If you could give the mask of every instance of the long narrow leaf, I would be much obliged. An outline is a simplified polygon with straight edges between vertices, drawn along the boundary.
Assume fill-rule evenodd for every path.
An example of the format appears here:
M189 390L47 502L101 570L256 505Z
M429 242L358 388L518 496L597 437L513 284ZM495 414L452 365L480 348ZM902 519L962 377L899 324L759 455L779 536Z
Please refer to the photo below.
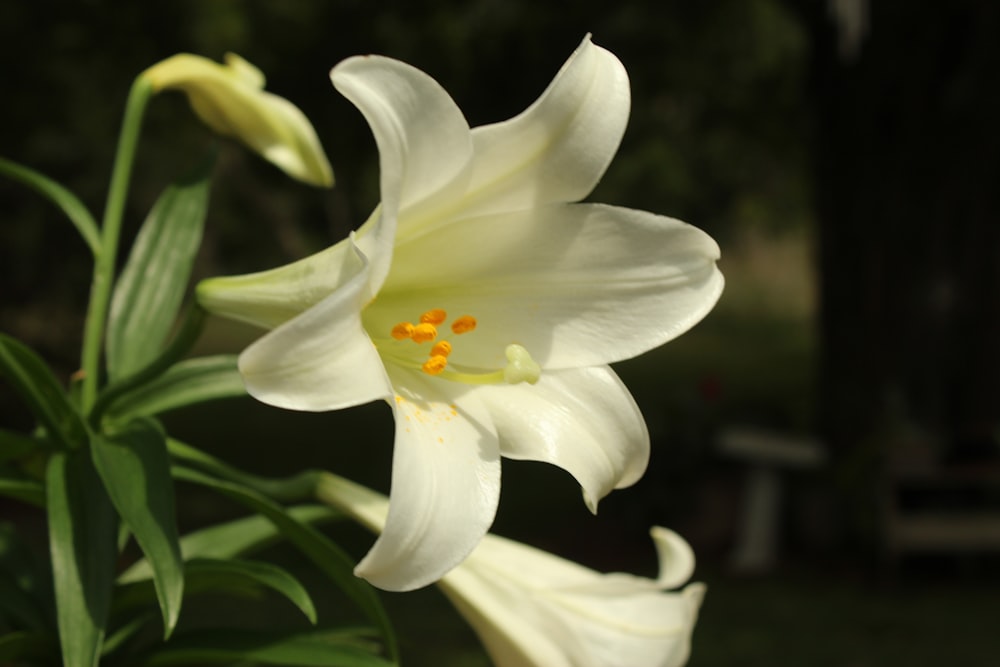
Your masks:
M174 492L164 434L151 420L135 420L118 434L96 437L92 449L94 463L113 504L138 543L151 567L164 624L165 637L169 637L177 622L183 597L184 577L176 523Z
M40 441L30 437L4 429L0 429L0 462L14 459L18 459L38 449L42 444Z
M180 540L181 553L185 561L197 558L209 558L222 559L240 556L265 547L278 541L281 535L276 525L266 517L255 515L208 527L185 535ZM299 523L312 524L343 518L342 514L326 506L316 505L304 505L285 509L289 515ZM118 582L123 584L152 578L152 570L147 560L143 559L134 564L119 576Z
M12 476L8 476L0 469L0 496L4 496L18 500L39 507L45 507L45 490L43 485L39 482L35 480Z
M12 337L0 333L0 375L5 376L26 403L31 411L54 439L65 447L77 447L84 441L86 433L83 421L69 401L62 387L43 360L31 349Z
M107 342L108 370L112 380L123 378L139 370L156 357L171 328L184 295L192 264L200 244L208 202L210 175L213 159L201 165L191 174L168 188L154 205L138 234L122 273L116 285L111 305Z
M172 665L200 664L204 665L248 661L264 664L292 667L392 667L397 664L372 654L378 647L359 633L352 633L323 631L293 634L256 631L214 630L193 632L177 638L155 653L145 664L158 667Z
M157 618L158 614L151 611L147 611L131 615L129 620L109 633L104 643L103 655L107 655L111 654L125 646L131 641L136 638L146 625Z
M230 559L194 559L185 564L185 593L188 597L206 592L254 593L264 587L282 595L298 608L312 624L316 623L316 610L311 598L300 582L285 569L268 562ZM147 604L154 593L149 580L117 588L114 607L116 613L134 606Z
M339 547L312 527L296 521L280 506L250 489L240 485L222 481L191 469L175 466L173 472L174 478L208 487L246 506L273 521L285 537L291 542L332 580L347 595L356 603L380 631L390 656L395 661L398 657L396 639L387 615L372 587L353 575L354 562Z
M229 578L258 584L281 594L296 606L314 626L317 620L315 607L307 591L297 579L281 567L267 562L229 559L223 560L197 559L188 563L193 588L210 590Z
M168 438L167 444L170 454L177 462L193 466L222 479L253 490L275 500L283 502L294 502L313 497L317 482L318 472L311 470L306 470L288 478L267 478L242 471L210 455L203 451L172 438Z
M0 157L0 173L27 185L46 197L63 211L79 232L90 249L93 255L97 255L100 248L100 237L97 224L85 205L71 192L51 179L34 170Z
M64 667L96 667L101 651L114 576L116 521L114 511L89 457L80 452L70 453L57 452L51 456L47 467L46 486L49 523L49 536L59 635Z
M116 400L108 411L110 416L118 419L143 415L150 416L189 405L217 399L246 396L245 387L236 365L236 355L217 355L186 360L174 365L159 377Z

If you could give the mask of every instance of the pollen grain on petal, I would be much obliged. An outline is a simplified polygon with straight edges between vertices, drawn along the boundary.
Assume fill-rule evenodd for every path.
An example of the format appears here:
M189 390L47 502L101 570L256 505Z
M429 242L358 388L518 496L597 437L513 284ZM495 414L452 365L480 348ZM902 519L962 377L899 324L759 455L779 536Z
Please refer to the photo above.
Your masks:
M433 355L422 366L423 371L431 375L437 375L444 371L444 370L447 365L447 358L440 355Z
M436 343L432 348L430 352L431 356L437 356L448 357L452 351L452 344L446 340L443 340Z
M475 318L469 315L463 315L452 322L451 328L454 333L459 335L473 331L477 327L477 322Z
M422 323L427 323L435 325L438 325L444 322L447 317L446 311L442 309L432 309L425 312L420 316L419 321Z
M414 333L415 328L413 324L409 322L401 322L395 325L394 325L391 331L391 336L396 340L404 340L412 338Z
M419 343L429 342L435 339L437 335L437 329L435 325L430 323L421 323L414 327L411 337L414 342Z

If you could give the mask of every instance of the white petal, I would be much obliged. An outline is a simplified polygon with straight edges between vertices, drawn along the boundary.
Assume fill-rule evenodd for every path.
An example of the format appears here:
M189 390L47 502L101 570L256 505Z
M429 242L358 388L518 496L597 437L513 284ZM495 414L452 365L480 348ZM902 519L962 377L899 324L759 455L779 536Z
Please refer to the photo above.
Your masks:
M579 667L570 662L565 647L577 641L573 635L552 622L545 612L534 607L535 597L529 590L507 580L504 573L478 567L474 561L475 553L471 558L443 578L438 584L442 591L479 636L493 664L497 667ZM495 536L487 535L483 544Z
M368 265L356 247L342 267L351 271L349 279L337 290L318 304L259 339L240 355L239 368L249 393L262 402L288 409L312 411L327 411L361 404L392 395L392 390L377 351L362 327L360 313L368 280Z
M691 578L695 565L695 557L691 546L679 535L671 530L658 526L652 528L650 532L657 550L660 570L655 584L664 589L678 587Z
M397 591L411 590L432 583L461 562L475 547L488 530L495 516L500 486L500 457L496 434L486 410L468 387L435 379L416 371L392 368L390 372L397 392L393 402L396 427L389 512L382 535L357 567L355 573L382 589Z
M577 201L588 195L603 174L617 150L626 126L630 107L630 94L627 74L622 64L612 53L591 43L589 34L560 70L543 94L524 112L506 121L473 129L474 156L466 184L457 183L449 194L407 213L421 223L399 229L402 237L433 229L435 220L518 210L549 204Z
M522 345L544 369L595 366L630 358L664 343L685 332L711 310L723 288L723 278L716 266L719 248L709 235L681 221L636 210L593 204L568 204L459 221L437 234L397 245L392 270L377 300L364 315L370 331L389 331L403 313L442 307L454 315L467 314L478 319L478 328L457 341L451 359L455 364L478 368L503 368L505 347L513 342Z
M360 56L344 60L331 71L331 79L335 87L358 107L368 121L379 149L380 163L381 215L387 219L384 223L392 232L378 242L392 244L399 210L430 195L462 173L472 154L471 132L460 110L444 89L425 73L405 63L381 56ZM386 261L372 264L372 294L376 293L386 273L391 252L378 252ZM359 243L366 254L372 255L373 250L364 244L366 235L363 230L359 235Z
M287 136L285 142L262 145L258 149L265 157L291 175L303 181L329 187L333 185L333 173L314 128L301 110L286 99L264 92L263 98L272 113L282 119Z
M271 330L320 302L357 275L351 239L344 240L320 252L292 263L269 270L248 274L205 279L197 286L197 297L200 304L212 313Z
M538 384L496 385L483 387L480 393L500 436L502 454L508 458L541 461L556 465L570 472L582 486L588 507L596 512L597 502L613 489L631 485L641 477L647 465L649 453L649 437L642 415L627 389L608 366L544 372Z
M690 651L690 638L705 586L694 583L678 593L663 592L661 582L625 574L605 575L524 544L488 535L463 565L445 576L439 585L481 636L497 667L634 667L639 666L678 667L684 664ZM678 536L675 545L690 549Z
M705 588L703 584L695 583L676 593L657 592L653 591L625 596L579 596L554 593L553 598L558 601L563 622L572 630L576 640L567 644L567 651L572 657L572 665L596 667L680 667L686 663L690 653L690 639Z

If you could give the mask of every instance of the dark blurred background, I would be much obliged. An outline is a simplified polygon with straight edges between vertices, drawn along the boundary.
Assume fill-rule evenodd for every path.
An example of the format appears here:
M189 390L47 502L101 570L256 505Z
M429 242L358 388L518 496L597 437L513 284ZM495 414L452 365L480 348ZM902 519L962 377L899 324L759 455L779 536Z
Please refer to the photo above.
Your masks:
M430 73L452 94L473 126L509 118L535 99L586 32L623 61L632 80L633 114L619 155L590 199L668 214L697 224L720 241L727 289L714 313L683 338L618 368L647 418L654 444L650 471L635 487L613 493L592 518L568 474L539 464L505 462L503 496L495 530L603 569L655 573L648 526L671 526L693 542L709 592L695 635L693 665L993 665L1000 643L993 636L1000 536L1000 319L998 94L1000 3L970 1L760 0L534 3L511 0L368 2L181 0L169 3L84 0L73 3L0 3L1 154L60 180L100 214L126 91L137 72L181 50L217 59L234 50L267 73L268 89L298 104L314 123L333 164L338 186L330 192L299 185L238 145L223 142L197 277L254 270L287 262L339 240L377 204L377 153L362 117L331 88L327 71L346 56L372 52L400 58ZM387 490L392 431L389 408L377 404L335 414L292 414L246 400L180 411L167 419L173 434L253 471L277 475L320 466ZM91 265L83 243L48 203L5 180L0 183L0 327L37 348L65 378L76 368ZM177 93L156 98L146 118L125 229L132 234L165 184L194 164L214 142ZM384 595L396 618L408 664L486 665L476 640L433 588L412 595ZM185 528L233 515L237 509L181 486ZM254 333L214 321L199 351L237 351ZM6 426L31 426L6 386L0 386L0 420ZM339 527L334 534L360 556L371 538ZM31 512L7 502L2 511L30 523Z

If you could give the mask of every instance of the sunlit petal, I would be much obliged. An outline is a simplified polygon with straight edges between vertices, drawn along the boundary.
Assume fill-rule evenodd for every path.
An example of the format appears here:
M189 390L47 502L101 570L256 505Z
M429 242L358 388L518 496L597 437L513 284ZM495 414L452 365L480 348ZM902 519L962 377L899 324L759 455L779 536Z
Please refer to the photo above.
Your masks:
M361 324L360 310L368 278L368 266L363 257L356 249L352 253L353 260L344 264L344 269L353 269L353 274L342 287L312 308L267 334L247 348L239 357L239 367L249 393L259 400L278 407L310 411L332 410L361 404L392 395L392 390L380 357Z
M664 581L616 573L604 575L548 553L504 538L488 535L466 562L439 582L443 590L477 631L497 667L679 667L686 663L690 650L690 638L705 589L704 584L691 584L679 592L664 592ZM653 528L662 567L671 571L670 580L681 571L669 563L686 560L690 549L680 536L663 528ZM672 553L673 546L683 551L678 557Z
M448 192L408 213L416 221L400 229L401 238L432 230L445 219L519 210L554 203L577 201L588 195L603 174L618 148L628 119L630 104L630 92L627 74L621 62L610 52L593 44L588 35L568 60L542 95L525 111L508 121L473 128L474 154L467 180L457 181Z
M508 458L541 461L557 465L572 474L582 486L588 506L595 512L598 501L613 489L631 485L640 478L645 469L649 454L649 437L642 415L628 391L609 367L594 367L545 372L537 384L498 385L481 388L481 399L488 408L501 439L501 453Z
M444 308L456 313L470 313L479 320L474 342L455 349L454 362L477 367L493 367L502 362L503 349L513 341L525 347L544 368L591 367L633 357L679 336L703 318L715 304L724 284L716 264L719 248L709 235L683 222L637 210L593 204L569 204L466 220L447 228L448 245L443 256L435 238L422 237L396 247L396 261L377 301L366 314L366 322L372 329L385 329L403 309Z
M351 239L344 240L318 253L292 263L270 270L248 274L204 279L197 287L198 300L206 309L218 315L241 321L267 329L274 328L295 317L322 301L357 275L357 266Z
M500 489L500 456L496 433L487 412L474 393L454 384L435 382L416 371L392 369L392 379L397 391L393 401L396 423L390 508L382 534L355 570L358 575L387 590L409 590L430 584L463 560L479 542L494 520Z
M369 123L379 149L380 161L381 215L391 219L392 234L381 241L391 246L400 209L429 196L453 179L465 168L473 152L469 127L457 105L438 83L422 71L399 61L379 56L361 56L347 59L332 69L331 78L336 88L356 105ZM388 269L388 262L372 267L373 294L378 289ZM362 232L358 237L366 254L374 251L363 244L366 235ZM379 257L391 257L390 253L379 253Z

